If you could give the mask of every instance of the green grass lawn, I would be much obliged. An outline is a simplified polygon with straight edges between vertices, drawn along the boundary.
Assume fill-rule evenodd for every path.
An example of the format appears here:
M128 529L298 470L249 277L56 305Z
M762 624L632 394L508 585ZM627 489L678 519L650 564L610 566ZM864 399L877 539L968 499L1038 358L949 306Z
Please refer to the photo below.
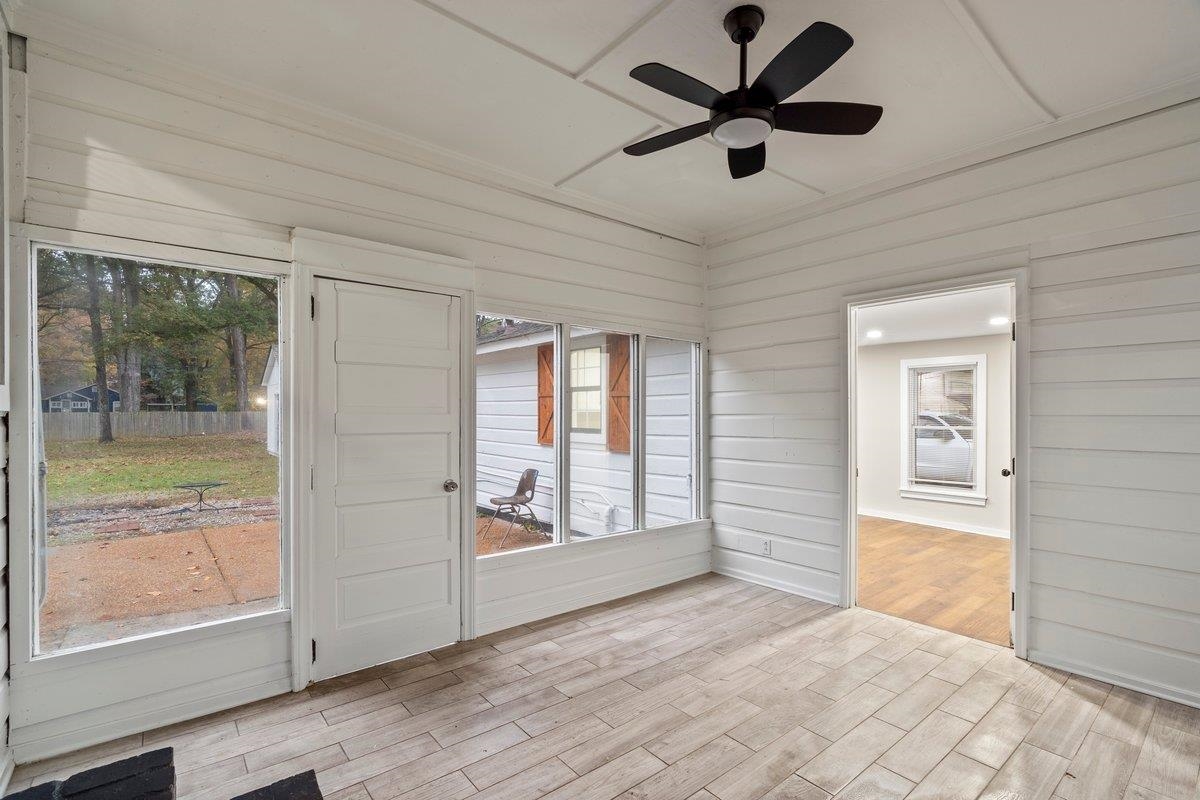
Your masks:
M278 490L278 459L266 452L264 434L243 433L165 438L126 438L105 445L92 441L47 441L46 446L48 508L55 509L76 506L105 506L118 503L155 505L165 502L185 502L188 494L172 488L176 484L205 481L222 481L230 484L214 491L214 496L229 498L249 498L275 495Z

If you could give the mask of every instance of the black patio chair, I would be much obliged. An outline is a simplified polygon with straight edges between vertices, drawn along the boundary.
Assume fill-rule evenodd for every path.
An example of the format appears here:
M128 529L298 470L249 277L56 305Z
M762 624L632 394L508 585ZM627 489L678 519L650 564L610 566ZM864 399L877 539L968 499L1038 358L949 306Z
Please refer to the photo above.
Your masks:
M515 523L522 520L522 525L530 521L541 531L540 522L530 505L534 497L539 474L537 469L530 468L523 471L514 493L510 496L490 498L490 503L496 507L492 517L482 533L485 537L497 517L503 510L512 513L508 528L501 540L498 550L502 550L503 546Z

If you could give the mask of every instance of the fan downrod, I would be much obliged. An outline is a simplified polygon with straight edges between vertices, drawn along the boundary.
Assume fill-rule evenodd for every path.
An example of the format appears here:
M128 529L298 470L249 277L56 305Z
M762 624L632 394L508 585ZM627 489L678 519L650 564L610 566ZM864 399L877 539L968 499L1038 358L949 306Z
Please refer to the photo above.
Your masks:
M747 44L755 38L765 19L765 14L760 7L753 5L741 5L732 10L724 17L724 28L735 44Z

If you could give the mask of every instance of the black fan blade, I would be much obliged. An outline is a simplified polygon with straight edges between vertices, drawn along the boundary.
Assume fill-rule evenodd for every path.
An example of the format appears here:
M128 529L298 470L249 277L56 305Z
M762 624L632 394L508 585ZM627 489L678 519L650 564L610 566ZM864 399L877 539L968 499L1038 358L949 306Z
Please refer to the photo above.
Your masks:
M702 122L667 132L632 144L624 148L624 152L629 155L638 156L644 155L695 139L709 132L710 122Z
M725 96L719 91L697 79L659 63L647 63L634 68L630 73L631 77L651 87L685 101L710 109Z
M856 103L834 102L797 102L778 105L774 111L776 129L804 133L842 135L861 135L870 132L882 116L883 110L880 106Z
M728 162L731 176L735 179L746 177L764 170L766 153L765 142L752 147L743 149L728 149Z
M838 60L853 44L853 39L847 32L832 24L818 21L814 23L777 54L758 77L751 88L753 93L767 96L772 104L782 102L818 77Z

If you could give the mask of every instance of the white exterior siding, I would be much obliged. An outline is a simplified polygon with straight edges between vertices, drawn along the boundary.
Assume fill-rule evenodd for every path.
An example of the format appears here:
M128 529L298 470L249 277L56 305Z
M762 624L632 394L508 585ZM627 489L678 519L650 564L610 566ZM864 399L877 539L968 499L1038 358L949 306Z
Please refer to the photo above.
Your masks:
M1200 705L1200 393L1200 119L1200 103L1195 101L839 206L765 232L721 239L710 248L712 487L716 569L836 602L841 591L844 537L843 368L845 339L842 309L847 296L972 275L1030 263L1029 368L1032 381L1028 455L1017 451L1017 470L1027 469L1031 484L1029 657ZM771 559L749 553L764 536L774 542Z
M554 447L537 443L537 401L536 344L521 343L508 349L491 344L476 356L476 393L477 507L488 509L490 497L511 495L524 468L538 468L540 475L532 509L543 523L553 522L554 488ZM690 485L692 438L692 344L654 339L647 350L646 376L647 392L647 527L653 527L691 520ZM632 525L630 454L609 452L603 443L573 443L571 450L572 480L572 532L593 536L630 529Z

